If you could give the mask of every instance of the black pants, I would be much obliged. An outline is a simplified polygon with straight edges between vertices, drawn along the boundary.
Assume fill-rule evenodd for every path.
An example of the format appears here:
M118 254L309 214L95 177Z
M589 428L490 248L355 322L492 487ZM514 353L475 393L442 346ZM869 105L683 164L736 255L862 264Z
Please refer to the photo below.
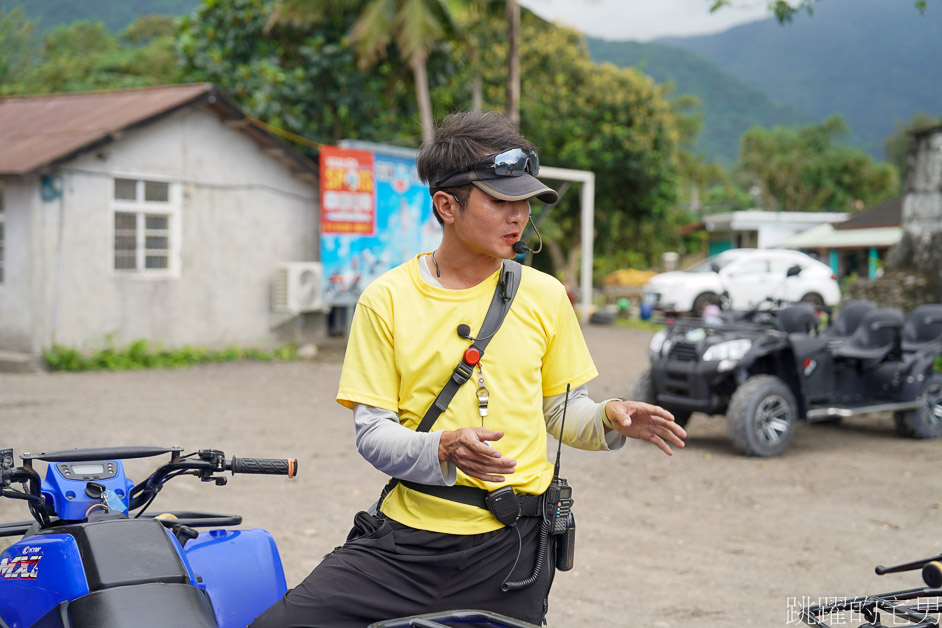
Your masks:
M477 609L491 611L540 625L546 612L546 601L554 574L553 536L549 540L540 576L534 584L519 591L503 592L500 587L504 580L521 581L530 577L536 560L541 518L521 518L515 527L474 535L454 535L417 530L387 519L377 518L362 512L356 516L355 525L346 543L329 554L304 580L253 622L250 628L364 628L372 623L386 619L456 609ZM518 529L523 543L518 542Z

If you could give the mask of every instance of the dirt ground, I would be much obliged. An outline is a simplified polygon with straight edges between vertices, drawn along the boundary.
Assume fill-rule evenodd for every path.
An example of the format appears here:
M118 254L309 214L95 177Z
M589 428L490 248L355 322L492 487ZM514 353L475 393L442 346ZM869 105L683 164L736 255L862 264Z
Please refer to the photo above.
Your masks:
M705 628L788 625L803 601L897 590L921 585L917 572L877 578L872 568L937 555L942 524L942 488L934 462L942 443L898 438L889 415L858 419L836 426L800 426L787 454L767 460L745 458L733 453L723 419L693 416L686 448L669 458L649 444L634 442L617 453L595 453L564 449L561 469L574 489L577 536L575 569L557 575L550 603L550 626L697 626ZM236 475L224 489L183 477L167 487L153 508L242 513L246 526L270 529L280 547L290 587L346 536L354 513L374 501L385 479L356 455L349 413L333 401L341 365L340 350L324 351L314 362L273 364L237 363L178 370L112 373L0 375L0 446L33 452L82 446L159 445L222 449L227 455L298 458L301 471L296 479ZM634 378L646 367L645 349L651 334L622 328L588 326L584 332L602 375L588 387L595 398L626 395ZM20 503L0 499L0 521L27 519ZM128 471L137 479L156 464L133 460ZM849 615L835 625L857 625Z

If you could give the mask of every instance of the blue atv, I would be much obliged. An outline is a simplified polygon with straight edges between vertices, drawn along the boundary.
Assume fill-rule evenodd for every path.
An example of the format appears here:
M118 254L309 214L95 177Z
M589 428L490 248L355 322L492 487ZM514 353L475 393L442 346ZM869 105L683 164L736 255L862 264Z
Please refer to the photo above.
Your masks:
M832 596L821 600L818 604L806 606L789 623L799 623L820 628L829 628L839 626L857 626L861 628L886 628L908 626L912 628L938 628L942 619L942 604L939 600L942 595L942 555L891 567L876 566L875 573L881 575L917 570L921 570L922 578L926 586L873 595L852 598Z
M286 593L286 580L279 553L271 535L263 529L224 529L242 523L239 515L184 511L147 513L161 488L172 478L187 474L222 486L228 482L224 472L295 476L298 463L292 459L227 458L220 450L201 450L184 455L182 448L112 447L21 454L22 466L16 467L12 449L0 450L0 491L3 497L25 501L34 520L0 524L0 537L23 537L0 554L0 628L164 628L169 625L190 628L243 628ZM538 628L528 623L487 611L464 609L376 622L375 628L430 627L461 625L506 628ZM167 455L170 459L137 485L125 475L123 460ZM47 463L44 480L33 467L35 460Z
M181 448L119 447L69 450L21 455L22 466L15 466L12 449L0 450L0 487L3 497L25 501L34 520L0 524L0 536L22 536L0 556L0 628L80 628L185 626L189 628L242 628L286 593L286 580L278 551L271 534L261 529L225 530L242 522L240 515L187 512L146 513L165 482L184 474L225 485L224 472L286 475L293 477L298 466L294 460L235 458L228 461L220 450L201 450L184 456ZM125 474L123 460L169 454L169 460L141 482L135 485ZM44 480L33 467L35 460L47 463Z

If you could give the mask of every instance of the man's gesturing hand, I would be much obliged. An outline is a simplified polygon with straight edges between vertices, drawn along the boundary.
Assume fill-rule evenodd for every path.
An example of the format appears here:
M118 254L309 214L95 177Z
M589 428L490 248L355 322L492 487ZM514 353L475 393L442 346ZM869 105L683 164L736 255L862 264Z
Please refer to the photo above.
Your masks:
M479 426L475 428L462 428L452 431L443 431L439 444L438 455L439 461L449 461L468 476L491 482L501 482L505 479L503 474L514 473L516 460L502 457L500 452L488 445L485 441L498 441L504 434L500 431L491 431Z
M669 455L673 454L670 443L679 448L684 448L685 430L679 425L675 423L673 415L663 408L652 404L630 401L612 401L607 404L605 411L616 430L627 437L649 441Z

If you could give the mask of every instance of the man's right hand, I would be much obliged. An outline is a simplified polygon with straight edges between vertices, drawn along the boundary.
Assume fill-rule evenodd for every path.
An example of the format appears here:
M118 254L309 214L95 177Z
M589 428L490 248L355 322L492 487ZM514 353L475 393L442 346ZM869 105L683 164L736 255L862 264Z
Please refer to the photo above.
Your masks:
M450 462L467 475L489 482L501 482L505 479L504 474L509 474L515 471L516 460L502 457L501 453L488 444L503 437L503 432L489 430L481 427L442 431L438 452L438 460Z

